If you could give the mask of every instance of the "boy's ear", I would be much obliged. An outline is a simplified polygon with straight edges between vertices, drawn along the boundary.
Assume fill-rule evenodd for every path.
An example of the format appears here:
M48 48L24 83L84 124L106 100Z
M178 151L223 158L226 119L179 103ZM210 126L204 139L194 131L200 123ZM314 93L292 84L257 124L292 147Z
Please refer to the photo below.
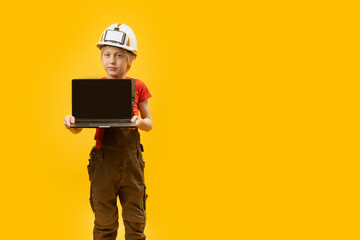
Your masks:
M136 55L132 54L131 57L131 64L133 61L134 60L136 59Z

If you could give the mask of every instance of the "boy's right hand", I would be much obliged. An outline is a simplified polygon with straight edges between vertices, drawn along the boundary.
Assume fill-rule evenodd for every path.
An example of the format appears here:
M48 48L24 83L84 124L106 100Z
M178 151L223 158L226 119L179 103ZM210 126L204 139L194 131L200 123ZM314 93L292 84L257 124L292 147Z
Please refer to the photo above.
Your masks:
M64 126L68 129L70 129L70 124L76 123L75 122L75 117L71 116L72 115L69 115L65 116L64 122Z

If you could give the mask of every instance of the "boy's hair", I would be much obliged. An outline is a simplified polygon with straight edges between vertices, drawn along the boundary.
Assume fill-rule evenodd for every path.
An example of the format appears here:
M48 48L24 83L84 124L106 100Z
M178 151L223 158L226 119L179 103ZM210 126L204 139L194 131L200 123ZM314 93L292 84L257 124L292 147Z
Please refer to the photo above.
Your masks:
M126 56L128 65L127 66L126 72L128 72L130 70L132 62L136 57L136 55L130 51L117 47L117 48L121 50L124 55ZM112 46L106 45L105 45L101 47L101 58L103 55L104 51L110 47Z

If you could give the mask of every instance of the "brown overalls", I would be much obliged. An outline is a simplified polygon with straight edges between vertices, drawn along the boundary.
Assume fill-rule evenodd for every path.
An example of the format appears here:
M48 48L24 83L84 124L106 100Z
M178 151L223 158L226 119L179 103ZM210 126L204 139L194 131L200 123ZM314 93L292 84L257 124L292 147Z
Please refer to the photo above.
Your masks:
M144 183L144 169L145 163L142 156L142 147L140 143L140 137L137 129L121 128L110 128L105 130L100 150L93 147L90 153L88 169L89 178L91 183L90 198L90 203L95 215L94 228L93 232L94 240L115 240L117 235L117 230L119 225L118 220L117 195L119 197L122 207L122 213L125 229L125 240L145 239L144 231L146 219L146 187Z

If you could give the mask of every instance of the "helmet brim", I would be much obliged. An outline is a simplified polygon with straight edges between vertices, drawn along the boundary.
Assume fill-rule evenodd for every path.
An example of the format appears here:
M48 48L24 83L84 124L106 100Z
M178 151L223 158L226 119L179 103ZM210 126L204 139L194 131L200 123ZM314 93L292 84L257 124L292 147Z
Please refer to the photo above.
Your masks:
M120 48L131 52L136 55L137 55L137 51L130 48L126 46L124 46L114 43L103 43L99 42L97 45L97 46L100 50L103 46L111 46Z

